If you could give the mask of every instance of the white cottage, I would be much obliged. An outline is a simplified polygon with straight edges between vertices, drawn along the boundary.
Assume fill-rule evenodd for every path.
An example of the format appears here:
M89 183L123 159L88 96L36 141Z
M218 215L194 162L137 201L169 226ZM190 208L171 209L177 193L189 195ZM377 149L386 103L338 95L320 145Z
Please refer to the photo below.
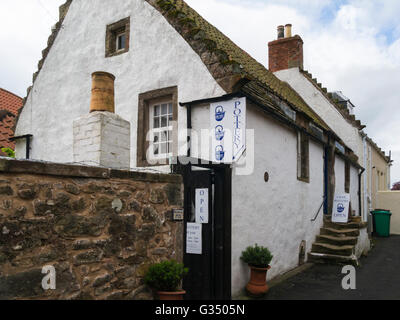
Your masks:
M360 172L359 168L346 164L340 157L336 156L335 173L345 172L343 181L343 175L335 174L339 179L336 183L336 193L350 192L353 208L366 222L370 216L369 213L372 209L371 202L371 182L373 173L371 168L376 164L371 164L371 147L375 148L387 165L381 176L389 177L390 158L385 155L383 151L378 148L375 143L370 143L371 139L367 136L363 130L366 126L356 119L354 112L355 107L348 98L344 96L342 92L329 92L307 71L303 69L303 40L298 36L282 36L276 40L269 43L269 70L281 80L287 82L305 101L338 135L347 146L353 150L358 159L358 163L365 169ZM388 182L383 186L387 188Z
M57 162L75 162L167 172L175 171L185 176L185 232L182 236L186 240L186 230L198 222L196 198L199 190L208 196L208 221L202 224L200 247L184 241L184 261L192 271L184 283L190 298L230 298L240 293L248 279L248 267L240 261L241 252L248 246L258 244L269 248L274 256L268 278L272 278L296 267L305 261L310 250L327 257L337 251L321 238L314 244L323 224L323 215L332 211L334 193L344 191L347 171L355 181L360 167L351 149L291 86L281 80L241 49L181 0L69 0L60 9L60 20L49 39L49 47L44 51L17 126L17 135L30 137L32 158ZM212 116L215 108L239 102L247 116L239 137L246 133L245 150L239 150L237 159L223 160L225 153L210 142L209 132L202 135L202 130L215 130ZM91 77L93 77L93 94L100 88L109 97L115 91L115 103L108 100L109 108L96 110L91 93ZM25 155L26 145L22 139L17 144L17 156ZM350 184L352 199L356 198L357 187L355 182ZM345 253L339 251L353 259L353 249L346 248ZM353 200L353 210L358 210L358 201ZM352 239L357 243L357 233ZM108 153L103 153L106 144ZM89 104L93 107L89 115Z

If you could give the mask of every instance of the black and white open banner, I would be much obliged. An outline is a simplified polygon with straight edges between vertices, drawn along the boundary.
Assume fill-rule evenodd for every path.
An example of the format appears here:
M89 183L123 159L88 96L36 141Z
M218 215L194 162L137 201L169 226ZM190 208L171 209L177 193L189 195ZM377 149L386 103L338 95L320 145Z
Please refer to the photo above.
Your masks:
M246 149L246 98L237 98L232 100L215 103L210 104L210 121L212 133L211 154L211 161L219 163L232 163L238 161Z

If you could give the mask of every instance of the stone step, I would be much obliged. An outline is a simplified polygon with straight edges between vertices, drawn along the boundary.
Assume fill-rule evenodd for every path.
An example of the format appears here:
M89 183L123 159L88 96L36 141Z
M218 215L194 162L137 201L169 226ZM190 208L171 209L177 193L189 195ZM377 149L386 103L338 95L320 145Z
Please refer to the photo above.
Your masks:
M312 253L308 253L308 262L316 263L333 264L337 264L352 265L357 266L360 264L359 263L356 257L352 255L353 256L345 256L329 254L317 253L310 252Z
M342 237L330 235L320 235L316 237L318 243L323 243L341 246L342 245L356 245L358 240L358 237L345 237L347 236Z
M346 245L340 246L329 244L316 242L312 245L312 249L311 252L314 253L321 253L337 255L344 256L350 256L353 254L354 246L352 245Z
M359 229L360 227L360 223L355 222L343 223L334 223L330 221L326 221L325 219L324 223L324 227L328 228L339 229Z
M321 235L330 235L340 237L358 237L360 234L360 230L358 229L342 229L328 228L324 227L322 228L321 229Z

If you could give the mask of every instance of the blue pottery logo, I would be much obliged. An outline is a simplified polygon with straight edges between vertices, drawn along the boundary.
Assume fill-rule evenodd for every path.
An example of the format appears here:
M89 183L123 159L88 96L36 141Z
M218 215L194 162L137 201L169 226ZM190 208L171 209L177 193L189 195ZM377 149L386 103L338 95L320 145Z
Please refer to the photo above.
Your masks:
M339 203L337 207L337 211L340 213L342 213L345 209L344 205L341 203Z
M223 120L225 116L225 112L222 106L217 106L215 110L215 117L218 122L222 121Z
M223 160L225 156L225 152L224 151L223 146L219 145L221 146L217 146L215 151L216 155L216 159L217 161L221 161Z
M215 129L215 133L216 139L217 141L221 141L224 137L225 135L224 128L220 125L218 125Z

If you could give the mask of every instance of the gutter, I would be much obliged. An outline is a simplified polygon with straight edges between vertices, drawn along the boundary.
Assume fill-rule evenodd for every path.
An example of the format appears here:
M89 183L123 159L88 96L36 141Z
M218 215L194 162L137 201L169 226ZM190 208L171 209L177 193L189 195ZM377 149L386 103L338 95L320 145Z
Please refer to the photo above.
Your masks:
M30 134L26 134L28 135L19 136L8 139L11 141L21 140L22 139L26 139L26 159L29 159L30 157L30 150L31 138L34 136Z

